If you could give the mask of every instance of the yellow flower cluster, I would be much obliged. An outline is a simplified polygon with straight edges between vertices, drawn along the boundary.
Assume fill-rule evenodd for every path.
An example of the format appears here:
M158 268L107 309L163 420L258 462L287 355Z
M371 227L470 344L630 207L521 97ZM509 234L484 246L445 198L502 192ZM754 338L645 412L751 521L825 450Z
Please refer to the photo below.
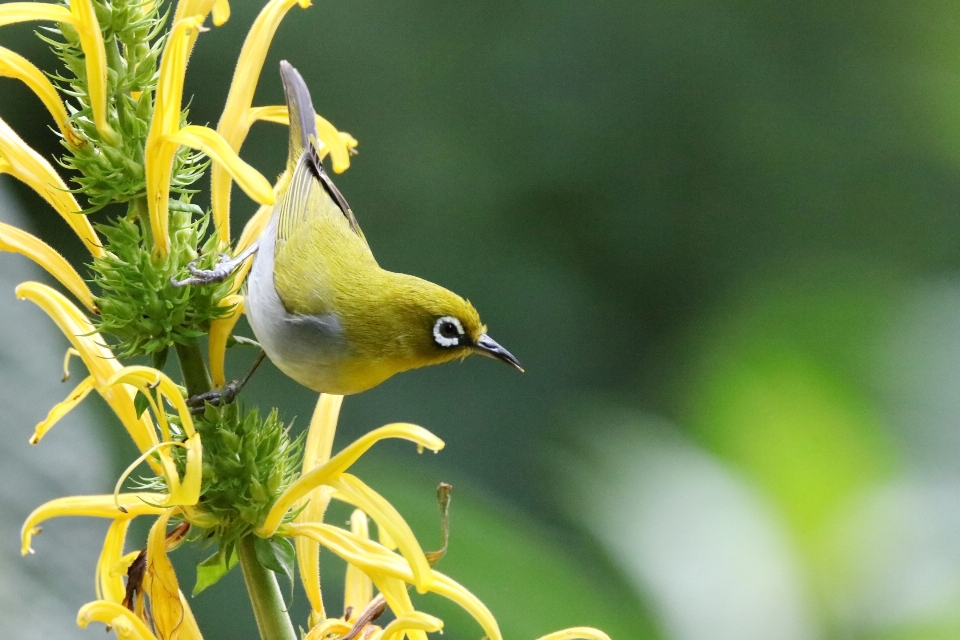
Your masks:
M201 634L166 553L183 538L186 525L167 531L170 518L201 528L211 525L200 502L203 446L180 387L157 368L121 365L83 310L54 288L28 281L17 288L16 295L39 305L56 323L72 345L65 359L65 370L72 356L80 357L90 374L38 424L30 443L37 444L50 428L93 390L100 394L117 415L141 453L123 477L144 461L165 481L166 492L119 492L109 495L64 497L44 504L28 516L22 531L22 553L32 552L31 540L46 519L64 516L92 516L111 520L96 570L96 600L80 608L78 623L82 628L95 620L109 625L122 640L200 640ZM414 609L408 588L437 593L460 604L477 620L490 640L502 640L495 618L479 600L452 579L434 570L406 522L384 498L347 471L378 440L404 438L421 449L440 450L444 443L426 430L410 424L393 424L377 429L333 455L332 448L342 396L320 395L305 443L302 475L281 495L254 534L262 537L283 536L294 539L300 573L311 607L307 639L320 640L353 634L368 640L426 640L426 634L442 630L443 621ZM258 120L288 123L285 106L252 107L252 99L269 45L283 16L297 4L306 9L309 0L270 0L252 26L242 49L218 129L180 124L182 92L187 59L209 13L218 26L230 17L227 0L180 0L162 54L153 115L145 150L146 192L154 254L162 257L169 248L168 211L172 158L182 145L202 152L213 160L212 190L213 219L224 249L230 246L229 207L232 181L261 206L233 249L239 253L257 238L270 216L275 187L237 155L251 125ZM72 26L78 34L84 55L93 122L104 140L116 135L107 124L106 65L102 35L91 0L70 0L69 7L17 1L0 5L0 25L42 19ZM105 251L95 231L55 170L0 119L0 170L31 186L66 220L95 258ZM89 313L96 313L94 296L76 270L52 248L26 232L0 223L0 250L22 253L50 272ZM22 57L0 47L0 75L20 79L40 97L68 142L80 143L57 91L43 73ZM345 616L328 618L321 595L318 559L323 546L348 562ZM230 315L211 324L208 355L215 386L224 385L224 355L227 341L242 310L242 298L236 293L246 273L242 271L224 305L232 308ZM355 140L317 115L318 134L337 172L346 170ZM144 552L123 553L129 524L137 516L155 516ZM349 530L322 522L331 498L356 507ZM540 640L610 640L601 632L580 627L548 635ZM373 622L386 606L393 611L394 619L382 629ZM138 393L148 400L149 410L140 412L134 405ZM377 524L378 542L369 538L368 517ZM131 566L143 560L137 579ZM185 456L174 456L176 448L185 448ZM129 592L140 594L133 604Z

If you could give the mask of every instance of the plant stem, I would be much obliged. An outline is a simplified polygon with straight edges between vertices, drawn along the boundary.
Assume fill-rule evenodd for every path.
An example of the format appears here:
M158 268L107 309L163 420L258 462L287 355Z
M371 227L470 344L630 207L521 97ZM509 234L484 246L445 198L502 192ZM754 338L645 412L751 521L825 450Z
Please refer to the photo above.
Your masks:
M185 385L189 396L196 396L210 391L213 385L199 346L195 339L186 344L176 343L176 349Z
M257 623L262 640L296 640L295 632L285 607L282 595L274 573L262 566L257 558L252 534L248 534L238 543L239 559Z

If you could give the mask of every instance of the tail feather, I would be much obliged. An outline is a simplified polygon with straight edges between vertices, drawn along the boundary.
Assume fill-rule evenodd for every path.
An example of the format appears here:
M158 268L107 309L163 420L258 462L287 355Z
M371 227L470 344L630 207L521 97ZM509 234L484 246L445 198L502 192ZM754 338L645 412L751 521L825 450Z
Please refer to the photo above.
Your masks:
M286 61L281 61L280 68L288 108L289 122L289 146L287 168L291 175L292 183L301 184L297 179L300 171L309 171L313 179L317 180L347 219L353 231L365 241L363 234L348 203L329 177L324 169L317 151L317 140L316 117L309 91L302 77L296 69ZM281 226L289 232L294 219L300 220L303 212L299 212L295 215L281 216Z
M280 62L280 67L289 115L289 146L287 163L288 169L293 170L299 161L304 150L312 147L311 138L316 139L317 134L316 127L315 112L309 91L301 75L294 67L284 60Z

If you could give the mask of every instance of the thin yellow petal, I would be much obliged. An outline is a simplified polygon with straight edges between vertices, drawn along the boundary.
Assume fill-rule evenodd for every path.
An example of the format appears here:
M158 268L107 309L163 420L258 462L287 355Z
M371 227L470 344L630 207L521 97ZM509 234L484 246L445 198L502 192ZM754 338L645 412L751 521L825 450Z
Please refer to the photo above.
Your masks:
M24 282L15 289L16 296L20 299L28 299L40 306L57 324L79 353L87 367L97 379L99 384L105 383L120 367L96 330L83 313L60 293L48 286L33 282Z
M135 614L118 603L100 600L83 606L78 613L77 623L80 628L85 628L92 622L101 622L113 628L121 640L158 640L143 621L137 618Z
M202 477L202 444L199 433L196 433L187 439L186 446L187 451L184 476L177 492L172 491L167 503L170 506L177 505L194 506L199 501Z
M328 152L331 156L333 170L337 173L341 173L347 170L350 165L351 150L356 148L358 142L350 134L340 131L331 123L319 115L315 114L317 130L320 145L317 149L322 159ZM250 123L260 120L281 124L289 125L289 114L286 106L275 105L271 106L259 107L250 109L248 119Z
M396 578L377 575L375 583L392 611L399 618L413 614L415 611L406 583ZM406 632L410 640L427 640L426 634L421 630L409 628Z
M308 430L304 451L303 474L308 473L317 467L325 464L330 460L338 419L344 396L329 394L320 394Z
M137 388L145 395L149 395L150 391L158 389L161 393L177 410L184 432L191 437L195 432L193 420L179 387L164 373L151 367L135 365L122 368L111 376L103 385L109 387L120 384L128 384Z
M378 540L383 546L392 551L397 550L398 546L397 544L385 529L378 528Z
M382 640L402 640L402 632L409 630L418 630L430 633L435 633L440 632L443 627L443 621L437 618L422 612L413 612L396 617L394 621L387 625L383 631Z
M78 300L92 312L96 312L92 293L86 284L70 263L51 247L31 234L6 224L0 222L0 251L7 251L19 253L31 259L60 281Z
M27 21L51 21L73 23L73 17L69 10L65 7L49 3L23 2L11 2L0 5L0 26Z
M99 239L87 217L79 213L81 208L51 165L24 142L4 121L0 119L0 154L6 162L4 172L8 173L29 186L48 202L74 230L94 257L101 257L104 252ZM10 5L0 5L1 9Z
M327 640L329 635L336 635L338 638L344 636L350 632L353 625L339 618L331 618L319 622L311 628L310 632L305 636L303 640Z
M22 528L22 554L33 553L30 545L32 536L39 532L38 526L46 520L57 517L74 516L96 517L114 519L149 514L160 514L166 510L152 505L162 502L168 497L164 494L145 492L137 492L112 495L72 496L52 500L36 508L27 518ZM118 509L118 503L125 511Z
M131 519L129 516L116 519L110 526L97 565L96 595L99 600L121 603L125 596L125 588L123 578L114 571L114 567L121 559L123 555L123 547Z
M262 10L248 32L239 56L224 109L216 130L234 151L238 152L247 134L250 125L247 116L261 74L267 51L279 25L286 13L296 4L306 9L310 4L309 0L270 0ZM213 165L211 175L211 200L214 223L224 245L230 245L230 223L229 219L231 178L225 168Z
M250 198L262 205L270 205L274 203L273 187L267 179L255 169L241 159L219 133L207 127L191 125L180 129L177 133L166 136L167 140L202 152L212 159L215 165L219 165L225 168L231 176Z
M539 640L610 640L610 637L605 633L597 629L586 627L575 627L542 636Z
M344 611L352 611L348 620L354 620L373 598L373 583L368 576L352 564L347 564L344 592ZM357 508L352 514L350 520L352 533L357 536L369 539L369 524L366 514Z
M70 0L70 11L73 18L72 23L78 33L85 60L87 88L96 127L101 136L112 144L119 143L119 138L107 123L106 112L107 70L105 47L99 23L91 0Z
M313 538L342 558L364 571L380 586L378 580L384 576L395 578L409 583L413 583L413 575L405 559L388 550L375 542L358 537L337 527L318 523L304 524L292 523L284 526L282 535L305 536ZM433 582L429 590L458 604L478 622L491 640L502 640L498 625L490 612L482 602L466 589L453 580L441 573L432 570Z
M145 572L144 587L150 599L151 618L159 636L164 639L169 638L200 638L199 631L194 632L189 628L192 614L188 616L173 567L167 554L167 524L172 513L168 511L159 517L150 530L147 543L147 567Z
M154 239L154 254L165 257L169 250L168 212L169 190L173 159L178 147L176 143L165 140L167 136L179 130L184 78L192 40L201 27L204 16L188 15L177 20L169 33L161 61L155 99L154 114L145 146L145 173L149 215Z
M146 412L140 416L134 405L134 391L127 386L107 386L106 384L115 373L122 368L93 326L83 313L60 293L48 286L34 282L24 282L15 289L18 299L29 299L43 309L55 322L77 351L92 375L96 378L98 391L117 415L141 451L145 451L158 443L152 422ZM160 470L151 459L155 472Z
M73 146L78 146L83 143L69 123L66 109L56 89L43 72L27 60L18 54L8 49L0 47L0 76L17 79L25 83L40 99L53 117L65 139Z
M66 382L70 377L69 365L71 360L73 356L79 357L80 353L72 347L71 347L66 350L63 362L64 375L61 381Z
M227 342L235 326L244 310L242 296L234 294L224 297L219 306L226 307L232 307L227 316L210 321L209 342L208 347L211 377L216 388L221 388L226 384L225 373L225 357Z
M29 441L33 445L38 444L43 437L50 428L84 399L95 387L96 382L94 376L89 376L77 386L65 400L55 405L50 410L46 418L36 426L34 434Z
M221 26L228 21L231 12L228 0L216 0L212 8L213 18L213 22L215 26Z
M343 472L337 478L330 481L330 486L337 490L333 497L351 504L371 516L377 524L378 528L387 531L389 535L396 543L402 555L409 563L413 571L415 586L420 593L425 593L430 587L432 580L432 572L423 551L409 526L390 503L355 476Z
M319 398L309 426L303 460L303 475L329 461L343 396L339 395L321 394ZM297 537L295 541L299 570L307 596L312 608L311 622L316 623L326 618L321 592L319 569L319 543L307 537ZM330 499L331 490L326 487L319 487L310 492L301 504L302 509L296 517L296 522L322 522Z
M405 439L416 443L418 447L439 451L444 445L443 441L421 427L404 423L395 423L375 430L360 438L335 456L327 463L302 476L282 494L270 511L264 523L256 532L263 537L270 537L275 533L289 509L308 494L313 489L327 483L348 468L378 441L391 438Z

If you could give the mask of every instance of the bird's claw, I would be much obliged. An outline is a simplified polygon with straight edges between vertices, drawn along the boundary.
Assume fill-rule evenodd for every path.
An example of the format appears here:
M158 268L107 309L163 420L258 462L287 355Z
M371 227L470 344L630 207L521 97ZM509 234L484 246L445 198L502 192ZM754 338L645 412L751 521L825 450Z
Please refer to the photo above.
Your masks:
M234 269L231 257L220 252L217 265L212 269L197 269L195 260L187 264L187 270L191 273L191 277L181 280L171 277L170 281L171 285L178 288L190 285L204 285L220 283L227 279L233 273Z
M232 403L238 394L241 386L241 382L236 380L228 383L220 390L212 390L204 393L191 396L186 400L186 404L194 415L199 415L203 413L205 405L208 404L215 406L220 406Z

